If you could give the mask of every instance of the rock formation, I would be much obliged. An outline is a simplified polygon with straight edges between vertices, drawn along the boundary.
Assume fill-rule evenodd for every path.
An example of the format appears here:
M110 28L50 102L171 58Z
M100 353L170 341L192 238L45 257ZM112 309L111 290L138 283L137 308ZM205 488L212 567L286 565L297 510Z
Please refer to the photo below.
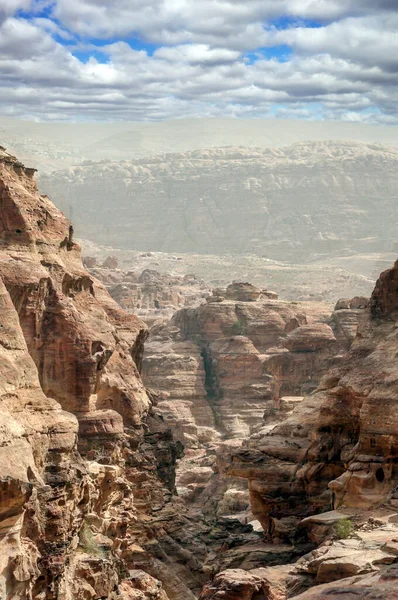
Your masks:
M157 408L171 427L175 437L185 445L185 456L178 463L176 482L178 492L188 505L199 510L211 521L221 518L239 519L241 523L254 523L255 517L251 514L246 481L226 475L231 456L245 438L265 420L265 427L272 428L276 422L285 420L304 395L316 387L322 375L352 341L346 331L346 320L353 329L364 309L345 309L351 318L341 318L339 310L330 315L331 306L323 303L291 303L278 300L276 294L255 288L250 284L237 282L225 289L215 289L202 306L179 310L168 325L153 327L147 343L143 363L143 379L157 400Z
M185 308L177 312L168 326L154 328L146 345L143 372L146 385L158 395L158 408L174 429L177 436L187 446L198 443L198 436L207 441L215 440L208 431L216 429L226 438L245 438L252 427L260 423L265 410L280 410L285 397L302 397L305 393L314 389L333 358L349 346L362 309L349 309L333 312L329 304L312 302L292 303L275 299L276 294L257 289L249 284L235 283L226 290L215 289L206 303L194 308Z
M139 319L122 311L100 283L84 270L69 222L52 204L46 196L39 196L33 177L34 170L28 169L1 149L0 204L0 440L0 588L2 597L13 599L131 598L167 600L194 599L191 589L200 589L204 578L199 559L194 559L194 541L181 503L172 504L174 485L174 464L182 449L173 442L169 430L153 410L139 373L147 330ZM179 547L183 530L186 548Z
M232 452L226 471L232 476L248 478L249 483L251 510L262 525L269 539L276 543L295 543L306 538L320 546L286 570L278 568L276 584L267 569L247 573L227 570L204 588L202 598L235 598L235 589L250 600L262 592L265 598L299 598L303 600L334 598L396 598L397 569L385 567L396 562L397 487L398 477L395 466L398 430L396 417L397 373L395 362L397 347L396 322L398 315L398 263L380 276L369 303L359 298L350 302L338 301L337 314L359 306L365 311L355 339L348 353L326 373L315 393L309 396L282 422L272 427L266 425ZM303 586L312 587L305 592Z
M316 511L321 511L331 506L345 505L370 508L386 501L396 486L395 458L397 427L394 410L396 381L395 357L396 333L395 325L398 291L397 280L398 264L380 276L370 301L370 305L350 351L322 380L316 393L308 397L286 421L269 431L265 428L248 441L246 447L237 453L230 468L231 474L248 477L252 496L252 508L270 533L279 528L279 519L299 519Z
M153 269L146 269L141 272L123 270L113 266L108 257L101 267L97 267L95 259L89 257L84 260L91 274L103 283L112 297L125 311L135 314L144 319L148 326L169 321L176 310L180 308L199 305L209 294L205 283L194 275L190 274L181 277L162 274Z
M215 291L201 306L180 309L168 324L156 324L144 355L147 328L139 318L122 310L100 282L84 269L71 224L36 187L33 171L0 149L0 595L8 600L134 599L145 600L243 599L254 600L314 599L396 597L398 520L397 423L396 411L397 375L398 263L381 275L369 302L362 297L339 301L333 312L328 304L280 301L275 294L243 282ZM159 286L159 276L147 271L139 284ZM118 266L112 260L107 267L110 282ZM146 391L139 371L153 391ZM187 447L183 461L181 439Z

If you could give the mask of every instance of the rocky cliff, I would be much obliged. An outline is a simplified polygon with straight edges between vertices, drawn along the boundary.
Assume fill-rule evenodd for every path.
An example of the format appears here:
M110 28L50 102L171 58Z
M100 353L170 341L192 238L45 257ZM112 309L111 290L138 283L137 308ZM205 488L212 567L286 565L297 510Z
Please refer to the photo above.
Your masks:
M46 197L38 195L33 169L28 169L2 149L0 153L0 441L0 596L8 599L134 598L163 600L194 597L190 589L200 589L203 579L199 564L189 549L193 539L181 505L172 502L174 486L174 464L181 449L173 442L169 431L152 409L152 404L139 375L146 329L139 319L123 312L107 293L102 285L85 271L70 223ZM184 551L180 545L181 536L188 542Z
M169 325L154 327L147 343L143 366L144 379L148 387L158 394L158 406L185 445L192 446L201 439L211 441L211 430L218 430L225 438L245 438L252 427L261 423L264 411L277 411L292 399L302 399L304 394L314 390L335 356L347 349L355 336L357 323L367 301L358 302L341 301L334 312L331 305L319 302L290 302L279 300L274 292L259 289L251 284L235 283L224 289L216 289L206 302L195 308L185 308L175 313Z
M118 268L117 258L108 256L102 265L97 264L96 258L86 257L83 262L93 276L103 283L112 297L125 311L139 316L150 327L156 323L168 322L177 310L184 307L199 305L210 293L204 281L192 274L181 276L160 273L154 269L145 269L140 272Z
M310 395L286 421L269 431L260 432L247 441L245 448L237 452L230 469L233 474L248 477L252 495L252 505L267 530L271 532L276 528L279 518L302 518L311 513L342 505L371 508L385 502L394 492L397 482L395 463L397 427L395 406L397 375L395 364L397 300L398 294L398 263L394 267L382 274L377 283L364 319L361 323L351 349L341 362L324 376L315 394Z
M145 357L146 326L134 315L125 313L108 294L104 286L84 269L71 224L36 187L33 171L0 149L0 593L7 600L135 599L140 600L248 599L255 600L370 598L396 598L398 521L397 426L396 410L397 376L398 263L380 276L369 303L363 298L339 301L334 311L322 303L289 303L247 283L216 290L201 307L181 309L168 325L156 326ZM181 443L173 439L168 423L189 448L176 477L176 462L182 455ZM261 527L248 524L246 481L249 487L251 512ZM140 377L141 367L155 394L149 395ZM176 483L183 495L175 496Z
M396 453L398 430L396 416L397 376L395 357L397 351L398 281L398 262L393 267L380 276L351 348L342 360L326 373L315 393L309 396L281 423L271 427L265 425L232 453L227 471L232 476L246 478L249 483L251 510L260 521L268 538L277 544L289 542L295 544L306 537L319 547L293 565L247 572L228 570L220 574L204 588L201 598L298 598L302 600L334 598L396 598L397 567L386 567L397 562L396 543L398 515ZM337 308L346 310L346 302L340 301Z
M322 376L333 362L337 363L355 336L357 323L367 304L367 299L341 300L332 313L332 306L317 302L288 302L280 300L274 292L259 289L248 283L233 283L225 289L217 289L198 307L178 310L169 324L153 327L147 342L143 362L143 379L157 400L157 408L185 448L184 458L178 462L176 476L177 491L188 506L197 507L212 523L219 518L237 519L261 530L250 509L247 485L243 478L227 476L225 470L231 456L246 438L263 423L266 429L285 419L302 400L303 396L316 388Z

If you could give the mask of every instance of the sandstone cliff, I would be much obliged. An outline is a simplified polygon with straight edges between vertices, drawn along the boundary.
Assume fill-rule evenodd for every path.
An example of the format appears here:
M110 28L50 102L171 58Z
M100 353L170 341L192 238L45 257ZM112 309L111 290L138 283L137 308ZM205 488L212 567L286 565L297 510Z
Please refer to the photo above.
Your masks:
M396 562L397 504L396 444L398 431L396 417L397 372L395 362L397 347L396 322L398 314L398 262L380 276L351 349L323 378L316 392L306 398L286 420L272 427L266 425L232 453L227 471L231 476L247 478L249 482L251 509L261 523L269 540L276 544L289 542L295 544L307 538L319 547L302 558L294 565L245 572L229 570L223 572L204 588L201 598L263 598L270 599L299 598L303 600L334 598L396 598L397 567L386 567ZM337 304L338 312L347 310L347 302L341 301Z
M172 533L183 529L189 547L189 533L182 507L170 503L174 487L174 465L180 450L171 438L169 430L152 410L150 400L139 375L146 329L139 319L122 311L99 282L89 275L82 266L79 247L74 243L72 226L47 198L38 194L32 169L28 169L2 149L0 155L0 424L0 595L8 599L137 598L177 599L194 597L188 587L199 589L203 580L189 550L182 550Z
M200 441L216 439L210 430L218 430L225 438L245 438L250 432L251 427L260 424L265 411L280 410L286 404L280 398L299 397L315 389L334 357L348 348L351 344L362 308L350 307L333 311L331 304L317 302L287 302L278 299L275 293L261 290L250 284L231 284L226 290L215 290L206 302L195 308L185 308L177 312L168 326L154 328L147 343L143 366L144 379L148 387L158 394L158 407L185 445L191 446Z
M387 501L394 492L397 481L395 462L397 427L395 405L397 374L395 362L398 266L397 262L393 268L382 274L375 287L365 319L361 323L351 349L341 362L324 376L316 393L308 397L288 419L271 430L257 433L235 457L230 468L231 474L248 477L252 496L252 508L262 521L267 531L278 530L278 522L288 517L299 519L311 513L342 505L370 508Z
M397 575L398 503L396 462L397 434L396 410L397 374L398 262L379 279L369 304L365 299L340 300L333 313L325 304L284 302L248 284L235 284L224 290L216 290L203 306L180 311L169 325L156 327L145 358L143 346L148 330L136 316L123 312L101 284L83 268L71 224L36 188L33 172L1 149L0 156L0 595L8 600L132 599L137 600L187 600L216 598L258 600L346 598L394 598ZM182 452L165 421L190 448L184 467L177 474L177 484L189 502L175 496L175 465ZM246 480L249 484L251 509L267 537L227 512L247 513ZM139 374L143 364L147 380L157 392L149 397ZM194 496L207 504L203 519ZM265 410L264 423L254 429Z
M250 509L247 485L243 478L226 476L225 471L231 456L252 431L264 425L272 429L278 421L283 421L303 399L303 395L313 391L332 362L338 362L355 335L357 323L367 303L366 299L352 301L340 300L334 312L329 304L311 302L289 302L278 300L277 295L247 283L233 283L225 289L216 289L205 303L196 308L188 308L177 311L169 325L153 327L146 346L143 364L143 379L157 399L157 408L185 448L184 458L178 462L176 476L177 491L188 506L200 509L210 522L225 518L251 524L258 530L258 524Z
M116 258L108 257L102 265L97 265L97 259L88 256L83 261L91 274L103 283L114 300L127 312L132 313L142 318L149 327L157 323L166 322L170 320L176 310L184 307L197 306L210 294L204 281L192 274L181 276L162 274L154 269L145 269L141 272L138 271L119 269Z

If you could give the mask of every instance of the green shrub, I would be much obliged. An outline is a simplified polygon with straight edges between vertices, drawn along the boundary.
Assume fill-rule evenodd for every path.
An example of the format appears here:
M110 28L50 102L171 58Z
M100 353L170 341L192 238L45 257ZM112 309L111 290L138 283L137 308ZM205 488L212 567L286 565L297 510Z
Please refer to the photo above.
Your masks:
M336 523L334 528L335 530L336 537L339 539L347 539L353 532L353 525L350 519L342 519Z
M80 547L84 550L84 552L92 556L104 556L104 551L99 545L90 527L87 522L84 522L79 534L79 543Z
M237 320L231 327L231 334L234 335L244 335L246 330L246 326L244 321L242 320Z

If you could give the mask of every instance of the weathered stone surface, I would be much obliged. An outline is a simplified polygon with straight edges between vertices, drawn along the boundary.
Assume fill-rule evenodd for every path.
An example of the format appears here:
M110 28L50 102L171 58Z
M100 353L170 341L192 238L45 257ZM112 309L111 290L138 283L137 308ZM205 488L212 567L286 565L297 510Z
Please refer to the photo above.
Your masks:
M261 290L257 288L250 283L236 282L231 284L227 287L225 295L226 299L234 301L243 302L253 302L257 301L261 294Z
M5 152L0 152L0 541L0 595L9 598L60 600L126 597L180 600L194 597L189 588L200 589L205 577L199 561L195 575L178 563L184 551L172 537L188 527L183 505L170 509L175 483L175 462L182 451L170 436L170 430L154 412L139 375L146 329L137 317L124 313L101 284L84 270L70 224L47 198L39 195L31 173ZM194 556L194 537L185 534L191 549L186 556ZM138 565L148 576L128 576ZM159 512L164 510L168 515L157 523ZM175 549L168 554L164 550L168 545ZM164 579L164 588L156 579Z
M352 348L322 380L317 392L303 401L284 422L270 430L265 428L254 435L233 458L229 471L232 476L248 477L251 494L251 509L268 533L278 538L283 530L280 525L288 516L294 520L328 509L332 505L336 508L342 505L368 509L376 507L389 500L398 482L395 461L398 428L395 406L397 375L395 360L397 341L395 324L396 298L398 288L394 287L398 264L392 269L381 275L370 302L370 308L365 312ZM288 534L290 538L296 529L293 525Z
M252 522L254 518L248 509L249 499L244 480L226 475L231 453L239 448L239 441L264 422L264 428L274 427L278 421L285 419L295 406L303 400L302 394L315 388L338 348L344 349L348 343L344 335L342 343L336 340L332 328L323 321L328 320L334 328L329 312L330 306L319 303L291 303L268 299L262 293L256 301L236 302L222 299L223 290L216 289L211 296L218 301L177 312L169 326L154 327L147 343L143 366L144 381L156 398L157 408L172 428L175 436L185 444L185 456L178 464L176 483L178 492L191 507L199 508L211 519L223 516L236 518L242 523ZM300 346L292 353L283 346L289 337L302 329L307 333L300 338Z
M31 600L114 598L193 600L211 575L216 577L203 589L202 598L280 599L295 596L309 586L344 578L352 594L350 576L379 572L378 588L389 593L386 567L397 558L395 449L397 430L395 414L396 380L396 266L380 278L369 305L363 297L340 305L331 318L328 305L304 303L286 303L241 286L231 292L247 300L223 300L180 311L169 325L156 327L144 363L145 379L152 379L154 407L140 379L146 329L137 317L123 312L101 284L84 270L70 224L45 197L39 197L30 171L4 152L1 156L0 272L3 283L0 293L0 593ZM328 508L371 509L389 502L379 524L355 525L355 536L336 541L334 527L356 513L313 515ZM189 448L176 477L175 464L182 456L181 444L173 442L168 422ZM309 551L307 539L322 545L294 565L280 566ZM331 364L316 393L302 400L302 392L316 385ZM350 351L342 358L342 351L350 346L358 320L360 329ZM268 537L261 541L255 520L260 522ZM153 272L143 275L143 284L152 284ZM251 515L244 485L249 480ZM241 448L239 437L252 434ZM253 572L258 563L270 566ZM181 498L173 497L177 485ZM264 422L255 427L264 411Z
M322 323L299 326L291 333L287 337L283 345L291 352L312 352L322 350L326 348L330 348L336 341L333 331L329 325Z
M90 272L105 285L112 298L126 311L138 315L150 326L168 322L176 310L185 306L196 306L203 302L209 293L206 286L202 280L191 274L183 276L173 276L160 273L153 269L146 269L141 272L99 267L93 265Z
M0 277L0 574L0 595L5 598L30 597L34 582L41 574L38 562L40 554L38 546L26 537L26 521L29 517L28 505L33 506L36 500L36 489L44 484L46 472L56 468L60 478L69 479L74 473L74 468L67 464L72 460L76 442L78 426L76 418L62 410L58 403L46 397L40 387L37 371L26 345L15 308ZM65 527L58 528L59 541L69 539ZM51 511L51 502L46 508Z
M240 569L228 569L218 574L213 581L205 586L200 596L200 600L255 600L259 599L270 600L286 600L287 597L295 597L295 593L299 592L306 587L304 578L293 586L291 580L291 574L294 569L291 565L284 565L282 566L252 569L247 571Z
M214 428L214 417L218 429L224 436L237 438L247 436L251 427L260 423L265 409L271 405L277 410L281 409L281 396L299 396L304 391L312 391L316 386L330 359L340 348L344 349L348 344L347 337L340 333L338 342L331 327L323 321L330 320L329 306L321 303L292 303L268 299L261 295L256 301L234 302L215 295L216 301L195 308L178 311L172 319L171 328L155 330L147 345L147 357L144 361L144 377L148 386L160 395L159 409L163 411L162 406L168 411L165 415L177 430L181 423L170 411L173 402L178 401L178 395L182 393L189 370L192 381L202 381L201 386L196 385L194 394L191 386L190 395L195 399L190 411L196 403L199 410L207 403L214 416L199 425ZM181 355L172 351L166 340L169 335L180 339L179 348L186 353L185 363L181 359ZM157 368L152 370L154 353L152 347L156 354ZM187 435L192 435L192 431L187 430ZM284 346L291 346L291 352ZM157 371L162 377L155 376Z
M334 600L356 600L360 598L364 600L395 600L397 596L397 590L398 576L397 567L394 566L380 573L368 575L358 576L347 578L341 581L317 586L295 597L298 600L329 600L331 597Z
M172 427L176 437L188 447L212 441L218 437L214 420L214 414L206 398L205 379L205 373L202 355L198 346L192 342L183 339L178 329L171 327L162 327L153 331L146 346L145 357L143 365L143 377L146 384L156 395L157 408Z

